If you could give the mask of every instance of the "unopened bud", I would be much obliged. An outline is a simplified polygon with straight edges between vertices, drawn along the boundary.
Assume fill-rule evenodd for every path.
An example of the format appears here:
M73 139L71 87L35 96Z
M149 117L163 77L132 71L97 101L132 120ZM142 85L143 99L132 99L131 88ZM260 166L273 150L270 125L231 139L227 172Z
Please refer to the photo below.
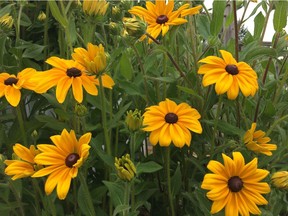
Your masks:
M137 109L133 111L132 110L128 111L126 117L125 122L129 130L133 132L134 131L135 131L139 130L142 126L143 118L141 114L141 113L142 112Z
M115 163L114 163L117 173L118 177L123 180L127 181L131 181L134 177L136 174L136 168L132 161L130 160L130 156L129 154L125 154L127 155L120 157L122 158L116 158L115 156Z
M123 24L125 29L129 35L134 37L139 38L146 32L146 27L145 23L141 20L136 18L135 17L131 18L124 17L123 20Z
M4 15L5 16L0 17L0 25L1 25L8 28L12 28L14 20L13 21L12 15L11 17L8 13Z
M278 171L280 172L275 172L272 176L272 182L274 186L281 189L286 189L287 191L288 187L288 172L286 171Z
M42 11L41 11L38 16L37 19L40 21L44 21L46 18L46 14Z
M87 115L88 111L87 113L87 109L84 105L80 104L76 104L74 108L74 111L77 116L82 117L86 115Z

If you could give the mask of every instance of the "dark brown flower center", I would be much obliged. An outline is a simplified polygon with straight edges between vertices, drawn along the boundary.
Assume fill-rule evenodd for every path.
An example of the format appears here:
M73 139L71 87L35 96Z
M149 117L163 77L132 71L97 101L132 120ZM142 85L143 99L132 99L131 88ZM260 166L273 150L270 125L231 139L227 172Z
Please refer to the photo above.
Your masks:
M243 182L240 177L236 176L231 177L228 181L228 185L229 189L233 192L239 192L243 187Z
M11 85L12 87L13 84L17 84L18 80L18 79L14 77L10 77L8 78L4 81L5 86L6 85Z
M161 15L157 17L156 22L157 23L159 24L163 24L167 22L168 21L168 17L165 15Z
M170 124L173 124L177 122L178 120L178 116L174 113L167 113L165 116L165 121Z
M228 64L225 68L225 69L229 74L233 75L237 75L239 72L237 66L233 64Z
M70 154L66 157L65 162L66 166L72 168L75 163L77 162L80 157L77 153L72 153Z
M73 77L78 77L82 75L82 72L78 69L74 67L67 69L66 74L68 75L66 76Z

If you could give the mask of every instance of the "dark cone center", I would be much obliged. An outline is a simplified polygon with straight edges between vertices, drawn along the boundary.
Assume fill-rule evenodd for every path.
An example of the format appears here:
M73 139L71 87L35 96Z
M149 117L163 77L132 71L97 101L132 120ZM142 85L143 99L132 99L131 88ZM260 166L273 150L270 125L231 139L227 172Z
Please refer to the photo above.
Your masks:
M243 181L238 176L235 176L231 177L228 181L228 185L229 189L233 192L239 192L243 187Z
M237 66L232 64L230 64L226 66L225 69L229 74L233 75L237 75L239 72Z
M18 80L18 79L14 77L10 77L8 78L4 81L5 86L6 85L11 85L12 87L13 84L17 84Z
M178 120L178 116L174 113L167 113L165 117L165 121L170 124L173 124L177 122Z
M78 69L74 67L67 69L66 74L68 75L66 76L73 77L78 77L82 75L82 72Z
M165 15L161 15L157 17L156 22L157 23L159 24L163 24L167 22L168 21L168 17Z
M77 153L72 153L70 154L66 157L65 162L66 166L72 168L75 163L77 162L80 157Z

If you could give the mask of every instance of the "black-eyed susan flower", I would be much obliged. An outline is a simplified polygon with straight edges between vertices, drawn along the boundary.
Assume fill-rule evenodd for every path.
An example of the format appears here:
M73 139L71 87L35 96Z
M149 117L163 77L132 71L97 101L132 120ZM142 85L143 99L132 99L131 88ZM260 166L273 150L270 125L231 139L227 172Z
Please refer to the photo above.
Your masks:
M223 94L227 92L227 95L230 100L236 99L239 93L239 88L245 97L254 96L258 89L257 74L247 63L243 62L238 62L233 58L232 54L224 50L220 50L223 59L215 56L209 56L199 61L201 63L206 63L200 67L197 74L204 74L202 82L204 87L211 85L215 83L215 90L218 95Z
M73 60L69 60L63 59L56 57L51 57L45 61L52 66L54 67L47 71L42 72L38 72L38 75L33 78L33 81L38 84L35 90L38 93L44 93L56 85L56 97L59 103L63 103L70 88L72 86L73 95L76 101L80 104L83 100L83 87L86 91L86 92L92 95L98 95L98 91L96 85L99 83L95 76L88 76L86 73L86 68L79 63Z
M136 168L133 162L131 161L130 156L129 154L125 154L127 155L123 156L120 158L115 157L115 163L114 163L117 173L118 177L123 180L130 181L133 179L136 174Z
M109 5L109 3L104 0L83 0L83 9L84 13L90 16L104 16L106 12Z
M271 178L272 180L272 184L276 187L282 189L286 189L287 191L288 187L288 172L286 171L277 171L279 172L275 172L272 176Z
M60 135L56 135L49 137L55 145L47 144L40 144L36 147L42 152L36 156L34 160L37 164L40 164L46 167L36 172L32 177L40 177L44 176L49 175L46 181L45 186L45 191L47 195L51 194L55 187L57 186L57 194L60 199L65 199L68 193L70 186L72 178L76 177L79 169L87 158L89 154L90 147L89 143L91 139L91 133L87 133L82 136L77 140L75 133L72 129L69 133L65 128Z
M156 145L159 141L160 146L169 146L172 141L174 145L181 148L185 145L190 146L192 136L190 131L198 133L202 133L202 127L198 119L201 117L198 111L186 103L181 103L178 105L173 101L167 99L159 103L160 104L148 107L143 115L144 119L143 120L144 131L151 132L149 138L152 145Z
M249 130L245 133L244 138L244 142L249 150L253 151L257 153L261 153L267 155L267 156L271 156L273 151L277 149L277 145L273 144L271 144L267 143L271 141L272 140L268 137L265 137L266 133L264 131L260 130L255 131L256 127L256 123L254 122Z
M110 76L105 73L104 74L106 67L107 63L107 59L104 48L101 43L99 46L88 43L87 48L87 50L83 48L76 48L74 49L74 53L72 54L72 58L86 68L86 73L94 75L101 76L103 87L109 88L111 89L114 85L115 84L113 80ZM99 84L99 76L96 81L98 86Z
M136 15L143 19L148 25L146 32L156 39L160 34L161 32L163 37L168 31L170 26L180 25L185 23L188 21L181 17L189 15L197 14L202 7L203 6L199 6L195 7L195 10L188 10L189 3L183 5L178 9L174 11L174 0L169 0L167 4L162 0L155 0L155 4L149 1L146 2L146 9L140 6L136 6L132 7L129 11L131 14ZM147 36L143 35L140 39L141 41ZM153 41L149 38L148 43L150 43Z
M35 69L30 68L26 68L17 74L17 76L13 74L9 74L5 72L1 73L0 74L0 98L4 96L6 96L5 97L9 103L11 105L15 107L19 104L21 97L21 88L23 88L33 90L35 86L34 82L31 81L31 77L32 77L37 73Z
M265 182L259 182L269 174L269 171L257 168L258 159L256 158L246 164L241 152L233 152L233 159L223 154L222 155L224 161L224 165L217 161L212 160L208 163L207 168L214 173L205 174L201 187L202 188L209 191L206 196L213 201L211 213L214 214L225 208L225 216L239 216L237 215L247 216L251 213L257 215L262 214L257 205L267 205L268 203L266 199L262 195L270 192L270 186Z
M17 156L13 159L11 160L5 160L4 162L7 166L5 169L5 174L11 176L13 176L11 180L14 180L31 176L41 167L36 164L34 160L35 156L41 152L34 147L36 146L31 145L29 149L21 144L17 143L13 147L14 154Z

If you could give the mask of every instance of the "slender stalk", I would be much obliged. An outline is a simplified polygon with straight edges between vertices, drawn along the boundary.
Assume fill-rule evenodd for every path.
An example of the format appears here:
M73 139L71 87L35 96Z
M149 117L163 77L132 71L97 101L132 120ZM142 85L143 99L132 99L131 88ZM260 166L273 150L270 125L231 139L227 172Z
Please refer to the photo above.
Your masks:
M49 50L48 47L49 49L48 42L48 25L49 17L50 9L48 1L47 0L46 7L46 12L45 10L46 17L44 25L44 34L43 43L45 44L43 44L45 48L44 49L44 59L47 59L48 57ZM44 64L44 70L47 70L48 68L48 64Z
M234 23L234 27L235 43L235 58L238 63L239 59L239 40L238 31L237 10L236 0L234 0L233 3L233 7Z
M22 138L23 142L23 145L27 146L28 144L25 128L24 123L24 121L20 104L16 107L16 112L19 125Z
M175 214L175 210L174 205L172 192L171 185L170 167L170 147L167 147L165 152L165 157L166 155L165 159L166 165L167 184L168 194L169 202L171 214L169 215L174 216L177 214Z
M215 123L213 130L212 138L211 147L211 155L215 154L214 153L214 150L216 145L215 144L216 130L217 132L218 123L221 111L219 110L221 110L223 95L220 95L219 97L219 101L218 101L216 114Z
M93 204L92 199L90 194L89 189L86 182L86 178L84 176L82 172L79 172L78 176L82 187L83 188L83 192L86 200L88 209L86 210L89 212L89 216L96 216L95 210Z
M276 120L270 127L266 134L268 137L269 135L278 124L283 121L287 119L288 119L288 115L286 115Z
M18 206L19 206L20 211L20 215L23 216L25 216L25 211L24 213L23 205L21 201L21 196L20 194L14 186L14 183L12 181L14 180L9 179L8 182L9 182L9 186L12 192L16 199L17 205Z
M105 145L107 153L107 154L111 156L112 154L111 148L110 139L108 131L107 122L106 109L105 94L103 84L102 77L100 74L99 79L99 92L101 103L101 108L102 120L102 124L104 135L105 141Z
M130 182L124 182L125 186L124 197L124 205L125 205L129 206L130 200L130 192L131 192L130 188L131 190L130 186ZM129 210L123 210L123 216L128 216L129 214Z

